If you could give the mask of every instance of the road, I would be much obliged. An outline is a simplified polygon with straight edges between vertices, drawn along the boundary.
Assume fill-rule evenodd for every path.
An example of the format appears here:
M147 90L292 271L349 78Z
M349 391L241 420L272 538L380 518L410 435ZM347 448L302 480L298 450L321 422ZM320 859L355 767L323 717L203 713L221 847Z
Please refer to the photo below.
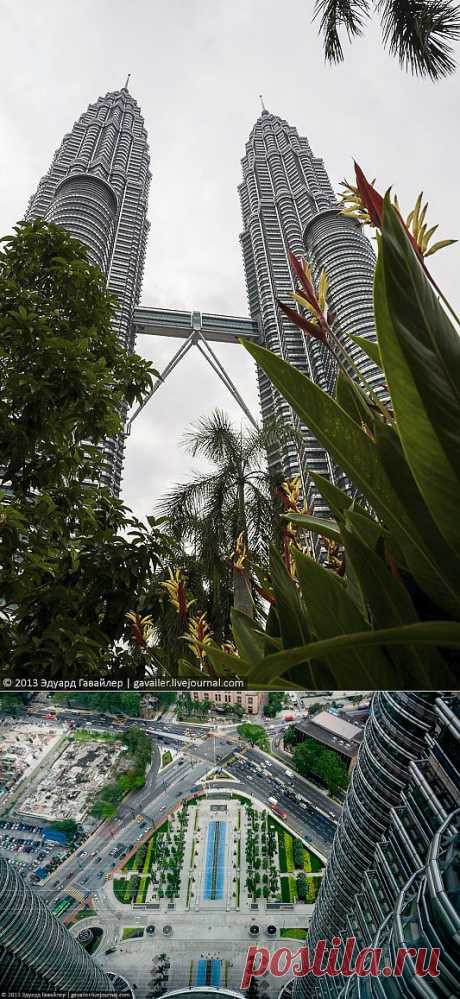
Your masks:
M81 850L68 859L39 889L52 904L65 895L70 886L83 898L90 895L94 898L97 908L97 894L107 875L123 863L127 853L144 839L150 836L152 827L163 821L173 809L203 786L197 783L215 766L226 770L238 783L219 780L219 788L245 791L270 809L269 797L275 797L286 814L285 823L327 858L330 852L337 818L341 809L327 795L307 784L300 778L286 776L284 765L256 749L240 746L236 739L219 736L208 738L204 743L189 745L167 768L163 776L161 771L152 772L144 787L129 797L115 819L101 824L85 845L85 856L81 856ZM303 802L296 800L293 795L303 796ZM117 858L112 857L114 849L119 851ZM77 900L68 912L79 905ZM277 783L282 780L284 787Z
M330 853L337 820L341 809L326 793L295 774L285 774L290 765L240 741L236 731L238 723L223 726L221 731L214 725L215 735L209 726L148 719L123 719L123 726L114 718L95 712L82 712L63 708L56 711L58 719L88 729L101 729L121 734L126 727L139 726L152 736L153 756L144 787L130 794L119 810L116 819L100 824L83 847L67 859L38 889L51 905L70 891L80 896L66 913L81 905L82 900L92 896L97 906L98 891L116 867L122 866L127 853L151 835L151 829L165 819L172 810L203 786L198 783L210 770L222 768L228 772L233 781L219 780L219 787L248 793L266 807L270 808L269 798L275 798L286 815L285 823L327 858ZM275 745L290 722L256 718L256 724L261 722ZM164 771L160 769L162 742L180 753Z

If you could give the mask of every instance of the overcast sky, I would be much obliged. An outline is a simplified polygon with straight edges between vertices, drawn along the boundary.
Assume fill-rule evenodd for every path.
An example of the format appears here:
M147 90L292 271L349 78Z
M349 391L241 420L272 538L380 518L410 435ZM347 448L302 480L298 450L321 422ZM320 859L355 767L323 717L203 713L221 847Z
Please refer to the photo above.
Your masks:
M260 111L258 95L262 91L267 107L308 136L315 155L322 156L335 190L343 176L351 177L353 156L382 191L392 183L407 214L422 188L430 201L429 221L440 223L441 238L460 234L458 108L460 104L460 74L438 84L412 79L382 50L377 20L347 52L341 67L325 66L316 27L310 24L314 0L310 0L166 0L0 0L1 65L0 150L0 227L4 235L24 213L26 204L64 135L91 101L121 86L131 71L130 89L142 109L150 142L152 179L149 208L150 228L142 304L248 315L239 240L241 221L237 192L245 143ZM240 410L194 348L134 424L125 465L123 497L140 518L154 511L156 499L172 483L185 480L196 465L179 447L185 428L218 405L240 423ZM239 345L216 348L253 412L257 415L257 388L252 362ZM433 257L433 273L453 300L458 299L459 248L453 246ZM177 348L178 341L141 337L136 348L162 368Z

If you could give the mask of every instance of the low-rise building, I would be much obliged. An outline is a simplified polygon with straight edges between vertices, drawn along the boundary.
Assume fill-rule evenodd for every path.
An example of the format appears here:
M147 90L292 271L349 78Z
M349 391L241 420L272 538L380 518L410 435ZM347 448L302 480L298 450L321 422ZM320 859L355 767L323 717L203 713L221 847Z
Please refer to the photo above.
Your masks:
M363 735L363 727L352 723L328 711L322 711L310 718L296 720L292 727L297 736L296 743L301 742L308 738L315 741L336 753L347 767L347 771L351 772L355 764L359 748Z
M238 690L230 691L226 690L214 691L206 690L208 691L191 691L191 696L194 701L203 702L207 700L217 709L225 707L226 705L233 706L240 705L246 714L255 715L260 713L265 702L265 691L260 691Z

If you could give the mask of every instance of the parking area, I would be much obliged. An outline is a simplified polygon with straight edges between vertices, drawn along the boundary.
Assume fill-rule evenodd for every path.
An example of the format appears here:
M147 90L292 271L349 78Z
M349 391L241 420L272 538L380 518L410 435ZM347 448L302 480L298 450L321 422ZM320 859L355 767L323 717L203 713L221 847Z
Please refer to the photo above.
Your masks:
M65 845L53 841L46 836L44 828L23 822L15 822L7 820L0 820L0 852L7 860L32 882L42 880L37 872L41 870L43 878L68 855L69 851Z

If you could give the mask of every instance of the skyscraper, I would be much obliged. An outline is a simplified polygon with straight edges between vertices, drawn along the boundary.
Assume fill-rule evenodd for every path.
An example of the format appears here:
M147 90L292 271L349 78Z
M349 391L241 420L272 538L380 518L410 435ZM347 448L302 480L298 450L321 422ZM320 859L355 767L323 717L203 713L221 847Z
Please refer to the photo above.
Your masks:
M54 157L49 170L41 180L29 203L26 218L31 220L39 217L62 226L86 245L91 263L99 266L107 278L108 289L117 299L114 327L121 343L131 352L134 348L133 312L140 299L148 226L146 215L150 179L147 137L139 107L125 85L122 89L101 97L84 112L64 138ZM124 448L124 437L106 439L103 446L104 456L102 480L116 496L120 490Z
M349 331L375 340L372 303L372 293L375 259L371 246L356 222L341 215L322 160L314 156L307 138L299 136L297 129L264 108L251 132L242 163L243 180L239 188L244 227L241 237L249 305L251 317L258 322L262 344L289 362L329 393L334 393L337 365L322 343L311 338L307 341L298 328L287 319L276 304L276 296L293 306L289 292L295 288L287 256L290 249L296 256L307 256L316 280L324 267L330 280L329 302L335 314L334 331L342 340ZM317 472L340 484L346 484L344 477L307 427L301 426L287 403L273 387L264 372L258 371L261 417L265 423L274 418L295 425L301 433L301 443L273 446L269 454L269 465L274 474L287 478L300 473L306 498L313 512L320 515L328 512L324 501L308 478L308 471ZM348 339L347 344L358 366L378 388L383 376Z
M37 893L33 891L11 865L0 854L0 985L3 990L13 993L49 991L106 992L116 992L116 983L95 962L64 926L52 914Z
M304 978L294 988L295 999L381 999L385 997L454 996L460 977L459 939L460 927L460 699L455 695L377 692L333 844L331 856L309 928L308 943L311 950L320 939L355 937L357 949L374 946L383 948L382 966L393 967L398 947L441 948L440 975L435 981L415 977L413 958L407 959L402 978Z

